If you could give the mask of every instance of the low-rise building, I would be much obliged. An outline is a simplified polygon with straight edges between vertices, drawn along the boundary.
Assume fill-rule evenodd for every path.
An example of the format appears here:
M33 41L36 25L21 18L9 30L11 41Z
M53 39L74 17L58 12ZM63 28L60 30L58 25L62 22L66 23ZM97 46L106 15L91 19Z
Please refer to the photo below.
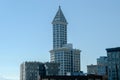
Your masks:
M97 74L97 65L96 65L90 64L92 65L87 65L87 74Z
M108 58L106 56L102 56L99 58L97 58L97 74L99 75L103 75L103 76L108 74Z
M44 64L40 62L23 62L20 67L20 80L38 80L39 78L39 76L45 76L46 75L45 70Z

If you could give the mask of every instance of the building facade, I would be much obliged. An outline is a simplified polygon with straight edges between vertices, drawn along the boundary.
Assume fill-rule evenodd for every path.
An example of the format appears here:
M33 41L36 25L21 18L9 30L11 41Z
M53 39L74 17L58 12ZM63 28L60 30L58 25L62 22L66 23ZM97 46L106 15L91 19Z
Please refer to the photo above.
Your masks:
M59 8L56 14L56 15L53 20L52 22L53 26L53 48L50 52L50 56L51 62L55 62L60 64L60 70L59 75L66 75L69 71L70 73L75 72L79 72L80 70L80 50L78 49L73 49L72 44L67 44L67 24L68 24L66 19L60 7Z
M44 64L39 62L23 62L20 66L20 80L38 80L40 76L45 76L46 75L45 71L46 73L45 69Z
M97 58L97 65L107 65L108 61L108 60L107 56L99 56L101 57Z
M97 65L90 64L92 65L87 65L87 74L96 74L97 76Z
M108 58L106 56L102 56L98 58L97 59L97 65L88 65L87 68L87 73L90 74L94 74L103 76L107 76L108 74Z
M52 62L46 62L45 65L46 72L46 76L55 76L59 75L60 65L60 64Z
M120 80L120 47L115 47L117 48L108 48L106 49L108 58L108 80Z
M97 58L97 74L99 75L103 75L103 76L108 74L108 58L106 56L102 56L99 58Z

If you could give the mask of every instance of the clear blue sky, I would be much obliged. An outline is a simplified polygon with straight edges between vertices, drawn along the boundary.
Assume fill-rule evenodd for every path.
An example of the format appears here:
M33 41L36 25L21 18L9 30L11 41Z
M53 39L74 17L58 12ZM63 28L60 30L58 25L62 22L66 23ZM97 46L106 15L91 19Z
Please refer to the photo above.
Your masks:
M105 49L107 48L116 47L120 46L120 0L0 0L0 80L5 80L1 78L7 78L10 80L19 80L19 65L24 61L38 61L45 62L50 60L50 56L49 52L52 48L52 25L51 23L58 9L58 6L61 5L62 10L69 24L68 25L68 41L69 43L73 43L74 48L76 48L82 50L81 55L81 70L85 71L86 73L86 65L91 64L96 64L96 59L100 56L106 56L106 52Z

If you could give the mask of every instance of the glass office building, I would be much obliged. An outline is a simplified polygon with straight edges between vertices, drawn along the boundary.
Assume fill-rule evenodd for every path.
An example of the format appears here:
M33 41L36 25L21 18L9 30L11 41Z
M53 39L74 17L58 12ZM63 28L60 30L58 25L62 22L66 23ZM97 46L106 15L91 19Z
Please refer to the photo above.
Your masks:
M110 48L106 49L108 58L108 80L120 80L120 47L115 47L117 48Z

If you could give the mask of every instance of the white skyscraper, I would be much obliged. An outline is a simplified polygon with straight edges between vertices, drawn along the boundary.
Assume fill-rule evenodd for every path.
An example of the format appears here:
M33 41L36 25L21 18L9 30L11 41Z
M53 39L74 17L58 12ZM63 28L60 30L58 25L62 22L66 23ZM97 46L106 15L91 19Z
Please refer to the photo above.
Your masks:
M66 75L68 73L72 73L81 71L80 70L80 50L78 49L73 49L72 44L67 44L67 24L68 24L66 19L65 18L65 17L62 11L60 5L59 8L57 12L55 17L54 18L52 23L53 25L53 50L50 51L51 55L51 62L55 62L60 64L60 70L59 74L62 75Z

